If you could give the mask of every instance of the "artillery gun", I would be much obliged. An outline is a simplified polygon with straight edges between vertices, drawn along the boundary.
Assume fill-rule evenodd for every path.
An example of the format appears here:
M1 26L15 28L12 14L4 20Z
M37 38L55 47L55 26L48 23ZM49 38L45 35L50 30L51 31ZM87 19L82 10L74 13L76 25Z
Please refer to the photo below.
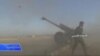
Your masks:
M74 30L68 27L63 24L60 24L58 25L53 22L49 20L44 17L41 19L44 20L50 23L64 31L65 32L57 32L54 37L54 39L57 44L57 45L64 46L67 44L70 44L72 39L71 36L72 38L73 32Z

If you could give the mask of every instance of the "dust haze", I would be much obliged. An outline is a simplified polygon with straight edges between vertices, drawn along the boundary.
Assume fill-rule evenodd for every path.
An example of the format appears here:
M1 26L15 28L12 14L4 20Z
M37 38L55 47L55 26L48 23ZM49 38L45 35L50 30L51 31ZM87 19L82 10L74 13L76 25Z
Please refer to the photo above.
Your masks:
M42 19L40 18L45 17L57 24L59 24L61 23L71 28L75 29L78 25L79 21L83 21L85 22L84 33L88 35L88 37L84 38L87 47L88 53L89 55L93 56L100 55L100 36L100 18L100 1L90 0L71 0L11 0L3 1L5 0L0 0L0 19L0 43L14 43L18 42L22 44L23 51L18 53L14 52L13 53L11 52L0 52L0 56L1 54L4 55L6 53L8 55L18 55L16 54L23 55L42 55L46 56L46 54L50 54L51 53L50 51L55 48L56 42L55 44L54 37L55 33L62 30L55 26L49 23L42 20ZM71 51L69 46L66 46L65 49L59 50L58 51L57 55L61 56L65 56L63 55L69 56ZM78 47L75 53L75 54L79 55L83 55L82 50L80 47ZM80 54L77 53L80 52ZM52 54L55 55L55 54L56 53Z

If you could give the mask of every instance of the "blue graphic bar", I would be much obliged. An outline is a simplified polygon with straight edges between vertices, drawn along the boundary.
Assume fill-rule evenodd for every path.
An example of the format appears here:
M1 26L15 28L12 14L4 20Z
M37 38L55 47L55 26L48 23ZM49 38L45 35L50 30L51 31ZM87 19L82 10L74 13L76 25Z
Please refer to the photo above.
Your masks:
M0 52L3 51L22 51L22 47L21 47L20 43L0 43Z

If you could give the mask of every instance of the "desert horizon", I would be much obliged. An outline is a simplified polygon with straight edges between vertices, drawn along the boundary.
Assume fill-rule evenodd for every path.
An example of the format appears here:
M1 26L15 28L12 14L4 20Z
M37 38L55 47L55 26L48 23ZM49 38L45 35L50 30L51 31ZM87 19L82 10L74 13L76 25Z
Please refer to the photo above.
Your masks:
M100 0L0 0L0 43L17 43L21 44L22 50L18 52L12 51L14 52L4 52L0 51L0 56L8 55L9 56L71 56L71 47L72 43L76 43L76 46L78 42L71 42L71 44L67 45L67 44L63 47L60 48L56 50L55 49L60 46L56 46L58 42L63 45L63 43L65 43L67 39L71 39L69 38L65 38L66 36L69 37L68 36L72 37L73 33L76 35L86 34L88 36L83 38L85 40L83 41L78 40L83 46L81 47L85 46L83 42L85 42L87 50L88 56L100 56L100 19ZM75 52L75 56L84 56L84 54L80 45L76 48ZM56 38L56 37L60 37L61 38ZM61 33L59 34L56 33ZM54 37L55 35L55 39ZM78 31L80 32L77 32Z
M8 36L4 37L0 37L0 43L17 43L17 42L21 44L22 46L22 52L15 52L11 53L13 52L0 52L0 56L1 54L4 55L6 54L5 53L7 54L6 55L17 55L21 56L22 55L34 55L32 56L37 55L48 55L46 54L50 55L50 52L52 54L50 51L51 50L54 48L55 48L56 44L54 40L53 35L49 36L51 35L47 36L49 35L40 35L42 36L38 35L40 36L28 37L29 36L24 37L26 36L21 37L23 36L19 37L15 36L17 37L13 36L15 37L6 37ZM99 35L97 38L95 35L91 34L88 34L90 35L86 38L84 38L85 42L87 47L88 53L90 56L94 56L98 55L99 56L100 55L99 51L100 53L100 46L99 42L100 44L99 38L100 40ZM66 45L63 50L63 47L62 50L58 50L58 54L52 53L54 54L52 55L57 55L62 56L63 55L68 56L72 55L69 53L71 53L71 49L70 48L68 44L68 46ZM84 55L83 50L82 52L81 46L78 46L76 52L75 50L75 55Z

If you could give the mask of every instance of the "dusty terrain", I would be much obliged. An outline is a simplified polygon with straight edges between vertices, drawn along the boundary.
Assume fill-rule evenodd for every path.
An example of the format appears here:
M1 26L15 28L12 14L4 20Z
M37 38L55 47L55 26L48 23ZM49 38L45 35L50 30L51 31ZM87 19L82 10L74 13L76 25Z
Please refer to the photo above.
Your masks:
M47 56L47 53L49 55L50 54L50 50L52 50L54 48L55 44L55 43L52 36L35 36L31 37L25 36L27 37L23 36L24 37L20 36L22 37L18 36L13 36L11 37L0 37L0 43L13 43L20 42L18 43L22 44L22 50L23 48L22 52L0 52L0 55L5 55L12 56L10 55L23 56ZM100 38L99 37L91 36L87 37L89 38L83 38L85 39L85 43L86 43L89 56L100 56L100 43L99 45L100 41L99 42ZM71 51L69 46L64 47L62 50L58 50L56 55L54 52L52 55L53 56L57 56L55 55L60 56L70 56ZM75 52L75 56L80 55L78 56L83 56L84 54L81 48L81 47L78 46L77 50Z

